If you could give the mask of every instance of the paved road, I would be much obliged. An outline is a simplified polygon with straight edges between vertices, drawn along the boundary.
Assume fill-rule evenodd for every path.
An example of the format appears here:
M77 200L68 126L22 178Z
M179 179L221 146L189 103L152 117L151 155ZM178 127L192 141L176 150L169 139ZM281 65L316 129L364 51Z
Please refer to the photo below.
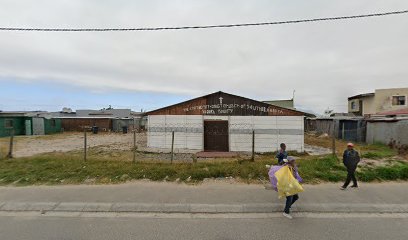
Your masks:
M219 217L212 216L208 218L177 217L173 218L139 217L73 217L65 216L53 217L47 216L43 217L39 216L0 216L0 238L6 240L56 240L77 240L84 239L88 240L145 239L163 239L167 240L178 239L209 239L214 240L265 239L304 240L329 239L390 240L405 240L408 233L408 218L382 218L365 216L361 217L333 216L322 215L313 217L305 216L296 218L292 220L285 219L277 215L264 218L248 218L244 216L239 218Z
M52 186L8 187L0 187L0 202L92 202L113 203L117 202L142 203L178 203L225 204L268 203L283 203L278 199L275 191L265 189L263 185L232 184L224 183L211 183L193 186L189 185L172 183L142 182L131 183L118 185L86 185ZM408 189L408 182L397 183L361 184L360 189L350 189L346 191L339 190L339 184L304 185L305 192L301 194L301 198L299 204L334 203L340 203L405 204L407 203Z

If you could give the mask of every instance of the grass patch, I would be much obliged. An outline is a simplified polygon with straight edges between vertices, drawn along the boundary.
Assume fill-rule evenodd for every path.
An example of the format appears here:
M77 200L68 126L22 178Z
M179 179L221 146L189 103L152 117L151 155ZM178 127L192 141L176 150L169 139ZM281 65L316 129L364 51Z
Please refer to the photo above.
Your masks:
M372 159L380 159L393 157L397 155L398 154L397 150L393 149L386 145L379 143L375 143L377 144L366 145L362 147L362 154L361 152L362 157Z
M291 151L287 151L288 155L288 156L301 157L307 156L310 155L306 152ZM267 152L261 153L257 153L257 155L265 156L269 156L274 158L277 155L278 151L273 151L275 152Z
M146 161L134 163L117 159L108 159L93 157L84 162L80 154L52 153L33 157L4 160L0 161L0 185L32 185L43 184L50 185L92 183L98 184L113 183L122 183L130 180L147 179L155 181L175 181L179 179L186 182L199 182L207 178L220 178L231 177L245 181L249 183L254 182L259 183L259 179L269 181L266 164L276 164L276 160L268 156L262 156L254 162L234 159L227 159L218 161L191 163L177 161L173 164L161 161ZM337 158L330 156L318 157L314 156L307 156L297 161L300 173L306 183L315 183L324 181L333 182L344 181L347 173L344 167ZM396 162L388 166L360 168L357 175L361 181L408 180L408 164L404 162Z
M2 160L6 158L8 151L7 146L3 144L1 144L0 147L0 160Z
M398 163L392 165L386 166L382 166L374 168L362 168L358 173L357 171L357 176L363 181L369 182L372 181L376 180L381 181L402 180L408 180L408 164L405 162L396 162Z
M398 155L398 150L393 149L386 145L381 143L370 144L360 143L355 143L355 149L360 152L360 154L363 158L376 159L390 158ZM323 147L331 149L332 147L332 138L328 137L320 137L315 135L305 134L305 143L311 145ZM336 152L339 158L342 156L343 152L347 147L347 141L337 139L335 140L336 146Z

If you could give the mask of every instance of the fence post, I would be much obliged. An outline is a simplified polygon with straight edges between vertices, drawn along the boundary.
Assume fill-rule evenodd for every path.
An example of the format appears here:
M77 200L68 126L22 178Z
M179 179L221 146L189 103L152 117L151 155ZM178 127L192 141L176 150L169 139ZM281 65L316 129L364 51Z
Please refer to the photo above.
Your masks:
M13 150L14 134L14 129L11 129L10 132L10 140L9 151L7 157L8 158L13 158Z
M252 133L252 154L251 161L254 161L255 159L255 130L253 130Z
M87 136L86 127L84 127L84 161L88 160L87 159Z
M336 137L336 124L335 120L333 120L333 124L332 139L332 155L335 156L336 156L336 145L335 141Z
M133 141L134 145L133 143L133 163L137 162L136 161L136 144L137 146L136 141L136 131L134 128L133 133L134 131Z
M174 130L172 133L172 138L171 153L171 163L173 163L174 157Z

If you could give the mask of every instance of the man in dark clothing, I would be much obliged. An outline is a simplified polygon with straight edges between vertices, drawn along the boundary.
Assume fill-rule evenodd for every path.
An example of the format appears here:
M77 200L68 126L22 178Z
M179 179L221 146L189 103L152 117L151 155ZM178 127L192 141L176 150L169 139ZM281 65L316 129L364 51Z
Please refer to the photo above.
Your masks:
M354 146L352 143L348 143L347 148L348 149L344 151L343 158L343 162L347 169L347 177L346 181L342 187L341 188L343 191L347 188L351 181L353 181L353 185L350 187L355 188L359 187L357 186L357 180L355 176L355 172L358 164L360 160L360 157L358 152L354 150Z
M286 145L283 143L280 144L280 149L276 156L277 160L278 158L278 163L279 165L283 165L284 163L284 159L287 159L288 155L286 151Z

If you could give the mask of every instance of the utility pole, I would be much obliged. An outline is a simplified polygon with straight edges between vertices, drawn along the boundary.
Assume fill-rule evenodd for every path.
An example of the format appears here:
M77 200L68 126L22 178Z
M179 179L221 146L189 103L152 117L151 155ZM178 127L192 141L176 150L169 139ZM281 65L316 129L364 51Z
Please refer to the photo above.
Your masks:
M136 129L134 129L133 144L134 142L133 147L133 163L136 163L136 144L137 146L136 141Z
M14 134L14 129L11 129L10 132L10 140L9 151L7 157L8 158L13 158L13 150Z
M333 123L332 138L332 154L334 158L336 155L336 146L335 142L336 136L336 122L333 118Z
M84 161L88 160L87 159L87 136L86 127L84 127Z

